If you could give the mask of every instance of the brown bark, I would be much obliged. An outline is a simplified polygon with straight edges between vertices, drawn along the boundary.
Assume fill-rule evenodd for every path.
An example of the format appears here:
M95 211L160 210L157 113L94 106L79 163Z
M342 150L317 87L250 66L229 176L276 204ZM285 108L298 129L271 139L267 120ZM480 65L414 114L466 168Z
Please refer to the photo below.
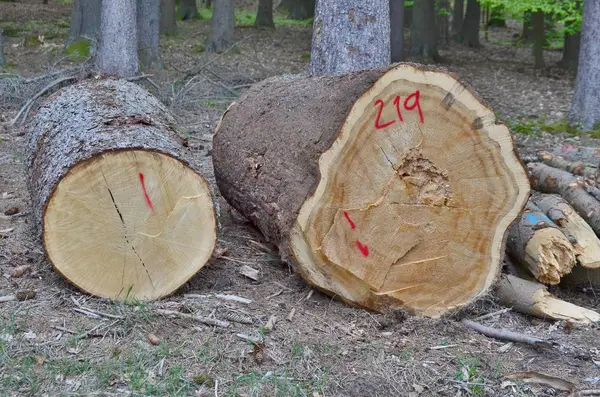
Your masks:
M561 195L592 228L597 235L600 234L600 202L590 195L574 176L568 172L550 167L544 164L536 163L529 163L527 166L530 176L532 188L545 193L556 193Z
M533 31L534 44L533 48L534 64L534 68L541 69L545 67L543 51L543 47L545 39L544 13L540 10L533 13L532 19Z
M529 200L519 220L512 225L509 231L507 243L507 251L512 259L528 269L538 281L547 284L558 284L562 276L570 272L575 263L575 251L569 240L551 220L534 204Z
M273 0L259 0L258 7L255 24L258 27L273 28L275 27L273 19Z
M81 289L101 297L152 299L174 292L209 260L215 241L215 218L208 186L202 177L189 165L172 129L173 119L162 104L138 85L118 80L108 79L84 82L61 90L40 108L28 129L27 152L28 180L35 220L48 257L57 270ZM181 250L182 245L187 247L185 254Z
M395 66L335 76L303 78L273 78L254 86L226 111L215 132L213 147L213 162L217 183L222 194L230 204L258 226L265 236L279 247L280 254L312 285L343 300L375 310L403 307L410 312L436 316L471 301L485 292L497 276L504 234L526 201L528 185L524 171L516 159L507 128L494 122L494 112L482 106L472 92L446 72L419 65L400 64ZM475 168L464 164L457 158L474 160ZM398 116L394 100L402 111L402 121ZM416 103L417 90L420 94L419 113ZM474 112L481 116L472 121Z
M461 42L465 45L469 47L480 47L479 33L480 29L480 6L478 0L467 0L467 6L466 13L462 29L461 38Z
M182 20L200 19L200 15L197 7L196 0L180 0L179 5L178 12Z
M170 35L174 35L177 30L176 19L176 15L175 0L160 0L160 34Z

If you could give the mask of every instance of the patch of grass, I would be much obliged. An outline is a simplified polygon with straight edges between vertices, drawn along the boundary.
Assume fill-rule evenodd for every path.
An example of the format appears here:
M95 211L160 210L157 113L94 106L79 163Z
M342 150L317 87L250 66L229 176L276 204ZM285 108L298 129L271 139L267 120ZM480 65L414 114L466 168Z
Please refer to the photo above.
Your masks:
M79 62L83 61L89 57L91 52L91 42L85 39L81 39L75 41L68 46L65 50L66 55L68 55L70 60L74 62Z
M274 24L276 25L289 26L297 25L312 26L314 19L315 18L311 18L304 20L298 20L280 17L275 17L274 20Z
M467 386L473 396L485 396L485 387L482 385L485 383L485 379L480 370L481 362L481 358L474 356L464 356L458 358L459 363L459 367L455 375L455 379L467 383Z
M236 26L241 27L247 27L254 26L256 19L256 13L245 11L235 11L235 22ZM291 19L283 17L274 17L273 21L275 25L288 26L300 25L301 26L312 26L314 18L310 18L305 20L299 20ZM213 12L212 8L203 8L199 10L200 18L198 19L207 20L211 20Z
M257 397L267 395L298 397L310 396L316 393L322 394L326 384L327 378L326 372L320 377L314 377L309 380L298 380L291 377L288 370L285 370L280 373L269 372L262 374L252 370L250 373L237 375L229 389L229 394L236 397L241 396Z
M311 55L308 51L307 53L303 53L300 57L301 60L309 60L311 59Z

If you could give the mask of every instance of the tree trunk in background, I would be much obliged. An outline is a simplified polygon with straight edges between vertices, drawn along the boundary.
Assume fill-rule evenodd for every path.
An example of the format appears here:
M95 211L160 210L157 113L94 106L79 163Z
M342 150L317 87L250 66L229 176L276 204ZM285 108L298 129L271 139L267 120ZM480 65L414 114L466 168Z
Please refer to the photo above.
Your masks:
M305 20L315 16L315 0L292 0L290 1L284 1L280 7L285 7L288 11L288 18L296 20Z
M159 31L160 9L160 0L137 0L137 27L139 59L141 65L147 68L158 69L162 67L160 59L159 44L159 39L160 35Z
M96 68L101 72L122 77L129 77L138 73L139 65L137 47L136 2L136 0L103 0L101 14L100 41L96 63Z
M450 21L449 17L450 13L450 0L438 0L437 20L439 35L439 42L443 45L448 45L450 38Z
M579 57L579 63L573 99L569 115L569 119L574 122L582 123L585 130L592 130L600 120L600 1L587 1L583 3L583 10L582 33Z
M581 34L582 33L578 32L572 35L566 34L565 35L563 51L563 55L561 60L558 65L562 68L575 72L577 71L578 65L580 46Z
M464 0L455 0L453 12L452 27L452 35L456 41L458 40L461 34L464 20Z
M6 67L6 62L4 54L4 44L3 31L0 27L0 68L2 68Z
M437 32L434 0L415 0L413 7L413 21L411 29L411 54L418 55L426 57L435 62L440 58L437 49Z
M523 28L521 36L521 41L526 44L531 43L533 40L532 25L532 13L530 12L524 12L523 17Z
M259 27L274 28L273 13L273 0L259 0L257 13L256 17L255 26Z
M533 33L534 43L533 49L534 63L534 69L542 69L545 67L543 49L545 38L544 13L541 11L535 11L532 16Z
M196 0L180 0L179 7L179 14L182 20L199 19L200 15L197 7ZM221 1L217 1L218 4Z
M211 31L205 47L207 52L218 52L223 50L233 44L234 36L234 0L216 0L214 4L213 13L211 24Z
M175 0L160 0L160 34L173 35L176 33L176 17Z
M498 7L493 7L489 10L490 14L488 20L486 20L486 26L493 26L497 27L506 28L505 7L501 6L496 6Z
M91 54L94 54L98 46L98 40L100 32L100 20L102 4L102 0L73 0L71 18L69 32L66 43L67 46L78 40L83 39L90 41Z
M331 75L388 65L390 61L390 33L389 0L372 0L367 2L362 0L318 0L314 22L312 42L310 73L314 75Z
M469 47L480 47L479 35L480 25L480 5L478 0L467 0L467 8L465 17L462 29L461 38L461 42L465 45Z
M409 29L412 27L413 15L413 5L407 6L404 3L404 27L405 29Z
M403 60L404 54L404 15L405 9L404 0L389 0L390 14L390 36L391 58L391 62L399 62Z

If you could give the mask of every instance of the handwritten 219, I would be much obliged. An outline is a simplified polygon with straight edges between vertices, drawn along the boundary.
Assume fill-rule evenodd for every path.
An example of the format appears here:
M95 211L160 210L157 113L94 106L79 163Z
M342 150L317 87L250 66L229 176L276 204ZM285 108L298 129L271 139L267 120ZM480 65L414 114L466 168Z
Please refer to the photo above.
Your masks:
M398 118L386 122L382 122L381 117L385 105L383 100L379 99L375 102L374 106L379 108L377 116L375 120L375 127L378 129L383 129L394 124L397 121L404 122L401 106L401 97L397 94L393 101ZM418 90L406 97L403 103L404 110L411 111L416 108L418 111L421 123L424 123L424 118L420 102L420 91Z

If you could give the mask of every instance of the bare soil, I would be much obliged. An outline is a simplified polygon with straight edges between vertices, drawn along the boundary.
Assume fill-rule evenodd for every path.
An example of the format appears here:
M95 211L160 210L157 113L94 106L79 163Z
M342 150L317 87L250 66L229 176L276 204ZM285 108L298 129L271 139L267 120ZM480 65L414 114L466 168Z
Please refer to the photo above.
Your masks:
M436 396L567 396L568 392L506 379L511 372L537 371L573 382L582 389L600 388L600 329L569 327L506 311L480 321L486 325L553 339L556 347L510 346L470 331L457 320L464 316L471 318L501 310L491 296L448 318L436 320L407 317L403 312L377 314L349 306L309 288L291 269L280 261L275 250L252 225L228 206L215 187L211 161L212 130L223 111L248 85L272 75L300 73L307 68L312 26L278 26L274 31L243 27L236 28L237 50L210 55L200 50L210 27L207 21L180 22L178 36L161 39L165 69L140 82L170 106L197 162L212 185L220 207L220 254L173 296L156 302L109 301L84 295L58 275L45 260L41 245L35 240L23 162L23 126L0 130L0 275L0 296L33 289L37 294L30 300L0 303L0 394L8 396L148 396ZM454 46L442 50L442 65L470 84L504 120L528 117L556 120L567 116L574 77L554 67L561 53L546 52L547 69L534 72L530 47L514 46L509 43L518 26L490 31L490 41L477 50ZM8 23L20 29L6 39L6 56L12 72L29 77L75 65L62 52L71 6L54 0L45 6L36 0L0 3L0 27ZM566 143L582 143L599 146L597 140L585 137L544 133L537 135L514 135L520 154L530 154ZM592 289L577 292L555 287L552 291L574 303L600 311L600 294ZM187 319L162 317L156 309L177 310L232 322L228 329L209 326ZM27 98L20 102L2 103L0 121L11 120ZM260 281L249 280L238 272L244 264L260 270ZM219 299L216 294L230 294L250 299L250 304ZM45 35L40 46L25 46L25 37ZM28 264L31 269L19 278L9 276L15 268ZM257 344L237 336L240 332L265 341ZM270 316L278 318L271 332L264 328ZM6 211L17 207L17 215L1 215ZM79 306L101 312L83 314Z

